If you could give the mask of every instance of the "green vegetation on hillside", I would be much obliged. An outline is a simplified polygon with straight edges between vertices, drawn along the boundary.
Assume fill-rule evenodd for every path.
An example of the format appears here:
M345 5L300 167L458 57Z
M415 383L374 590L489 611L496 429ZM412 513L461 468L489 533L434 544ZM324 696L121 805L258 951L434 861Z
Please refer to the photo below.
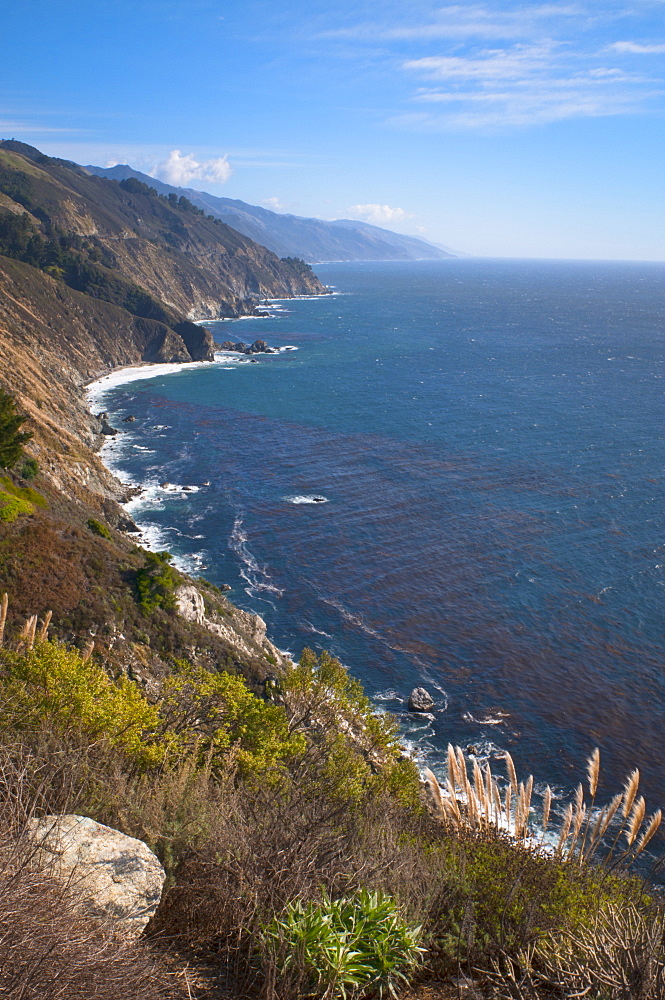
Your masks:
M9 477L0 477L0 522L11 523L22 515L29 515L34 513L36 507L44 507L47 501L35 490L29 487L17 487Z
M213 965L244 995L268 997L379 997L399 991L412 980L463 974L475 977L480 997L571 998L576 990L595 1000L625 997L659 1000L665 969L665 912L653 891L616 864L594 866L575 848L575 817L558 849L545 851L535 839L510 840L489 821L445 818L424 808L413 763L402 757L393 726L374 714L361 688L330 655L305 651L299 663L273 682L266 698L251 692L242 679L180 660L151 695L125 676L110 678L91 646L83 653L47 638L35 617L0 654L0 770L21 766L23 796L34 794L37 811L77 811L142 838L154 848L167 868L169 881L153 927L156 934L208 954ZM643 816L634 775L617 801L614 813ZM470 794L483 797L486 786L466 777L468 764L456 753L452 783L469 782ZM591 759L588 779L593 796L598 778L598 757ZM633 818L621 836L637 844ZM518 786L518 806L529 781ZM510 764L507 785L517 780ZM621 993L623 979L633 992Z
M24 445L31 439L33 433L19 430L27 417L18 412L14 398L0 389L0 469L10 469L17 464L23 454Z

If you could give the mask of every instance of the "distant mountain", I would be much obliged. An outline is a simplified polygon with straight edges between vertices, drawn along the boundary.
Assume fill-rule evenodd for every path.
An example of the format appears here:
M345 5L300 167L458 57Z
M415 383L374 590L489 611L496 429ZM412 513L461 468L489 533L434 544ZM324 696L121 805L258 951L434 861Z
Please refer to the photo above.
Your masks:
M179 188L161 182L126 165L105 168L89 165L84 168L95 175L120 181L132 177L153 187L160 193L184 196L195 205L281 257L301 257L309 263L344 260L397 260L440 259L455 256L452 252L421 239L396 233L365 223L352 220L327 221L278 213L234 199L223 198L189 188Z

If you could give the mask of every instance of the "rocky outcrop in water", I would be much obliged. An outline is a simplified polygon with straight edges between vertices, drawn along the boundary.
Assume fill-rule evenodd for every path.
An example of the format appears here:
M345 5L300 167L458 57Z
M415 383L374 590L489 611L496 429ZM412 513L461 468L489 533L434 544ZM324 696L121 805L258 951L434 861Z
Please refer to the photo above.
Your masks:
M228 340L223 342L220 346L222 350L232 351L243 354L250 355L261 353L268 354L274 354L279 353L278 349L270 346L265 340L257 339L250 346L243 342L235 342Z
M433 698L427 690L421 687L416 687L410 693L408 701L408 710L412 712L428 712L433 708L435 703Z

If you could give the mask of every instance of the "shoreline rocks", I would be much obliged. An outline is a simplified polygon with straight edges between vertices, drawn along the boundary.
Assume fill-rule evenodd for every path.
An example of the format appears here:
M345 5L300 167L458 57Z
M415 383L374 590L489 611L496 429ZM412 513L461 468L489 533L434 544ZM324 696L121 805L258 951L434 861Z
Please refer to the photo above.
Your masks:
M223 350L232 351L248 355L261 353L266 354L275 354L280 353L278 349L270 346L265 340L257 339L250 345L243 342L235 342L228 340L223 342L219 347Z

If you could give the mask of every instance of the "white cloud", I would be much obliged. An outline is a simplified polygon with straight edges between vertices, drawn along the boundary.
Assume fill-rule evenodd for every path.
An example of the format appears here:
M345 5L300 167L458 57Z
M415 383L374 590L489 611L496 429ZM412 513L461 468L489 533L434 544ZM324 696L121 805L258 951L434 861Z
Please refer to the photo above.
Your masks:
M282 201L277 197L268 197L270 198L263 199L262 203L269 209L273 211L278 212L284 211L286 207Z
M413 217L403 209L398 207L393 207L376 203L370 203L368 204L358 204L350 207L346 210L350 215L351 218L358 218L362 220L378 226L398 223Z
M411 96L412 102L421 106L422 110L394 116L390 124L420 130L495 130L503 128L519 128L577 118L591 118L644 112L649 101L663 95L662 81L631 72L612 64L611 53L634 51L635 43L616 43L601 50L586 51L568 41L544 39L539 41L486 48L473 45L460 52L459 46L444 54L406 60L402 64L403 71L433 83Z
M624 54L665 54L665 44L642 44L629 41L618 41L608 46L608 50Z
M167 159L152 168L150 174L167 183L177 186L187 186L194 180L219 184L224 183L228 180L232 172L227 156L211 159L201 162L197 161L192 153L184 154L178 149L174 149L168 155Z

